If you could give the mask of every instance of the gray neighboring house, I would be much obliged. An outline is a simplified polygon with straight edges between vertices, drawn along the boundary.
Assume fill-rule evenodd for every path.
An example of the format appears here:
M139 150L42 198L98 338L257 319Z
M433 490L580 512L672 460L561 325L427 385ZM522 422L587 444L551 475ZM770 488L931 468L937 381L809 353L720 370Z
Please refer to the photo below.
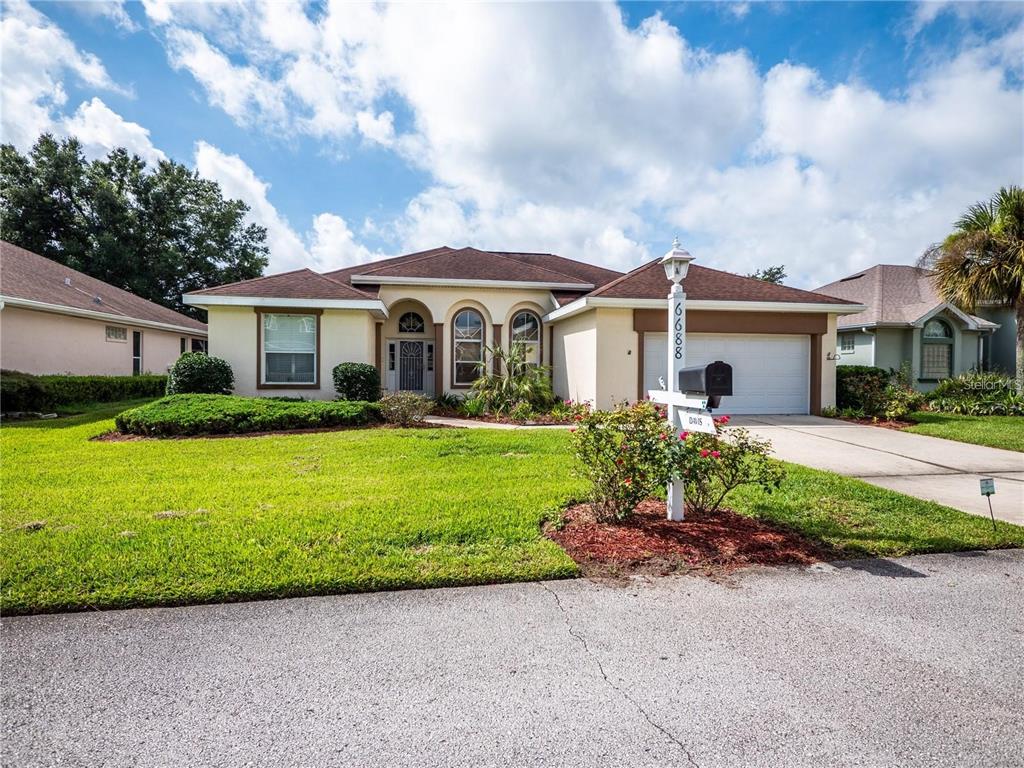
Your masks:
M930 270L906 265L878 265L833 283L816 288L816 292L849 300L867 306L864 312L838 317L838 339L839 365L871 365L888 369L899 369L906 361L910 364L914 386L921 391L929 391L941 380L978 368L995 367L994 353L1000 349L995 334L1001 331L1001 323L968 313L942 300L932 286ZM999 308L989 308L995 317Z

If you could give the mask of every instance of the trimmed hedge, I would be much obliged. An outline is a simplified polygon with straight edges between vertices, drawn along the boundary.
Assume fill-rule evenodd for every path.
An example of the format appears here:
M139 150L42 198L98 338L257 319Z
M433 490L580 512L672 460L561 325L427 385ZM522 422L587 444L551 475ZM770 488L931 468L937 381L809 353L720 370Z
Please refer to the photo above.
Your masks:
M234 384L234 376L230 365L223 359L196 352L186 352L181 355L171 368L167 381L166 395L198 393L213 394L229 394Z
M211 434L239 434L253 432L305 429L343 426L359 426L381 422L381 413L376 404L359 401L289 401L265 398L251 398L227 395L187 394L168 396L154 402L122 412L114 420L121 433L160 437Z
M863 411L866 415L874 415L881 411L886 401L886 389L891 377L890 371L877 367L854 365L841 365L836 367L836 388L837 408L841 411L845 409L854 409Z
M381 397L381 387L380 376L375 366L366 363L344 362L334 367L332 372L335 389L341 400L377 402Z
M25 411L44 411L79 403L110 402L133 399L154 398L162 396L166 388L167 375L112 376L35 375L14 371L0 371L0 407L4 412Z

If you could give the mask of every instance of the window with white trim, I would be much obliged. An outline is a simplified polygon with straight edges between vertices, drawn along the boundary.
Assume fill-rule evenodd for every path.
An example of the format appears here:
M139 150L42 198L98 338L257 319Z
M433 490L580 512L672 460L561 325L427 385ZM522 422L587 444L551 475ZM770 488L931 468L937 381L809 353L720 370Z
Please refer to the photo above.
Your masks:
M513 316L511 327L511 344L522 344L526 349L526 356L528 361L536 364L540 364L541 320L533 311L523 310Z
M316 384L317 357L317 316L302 314L262 314L262 384Z
M127 342L128 338L127 333L127 328L119 326L108 326L105 327L105 340L112 342Z
M425 324L422 316L415 312L410 311L401 315L398 322L398 331L401 333L423 333L425 330Z
M840 353L853 353L855 350L855 336L851 333L840 334Z
M935 380L949 378L952 374L953 344L953 335L951 327L944 320L932 319L926 322L922 331L921 358L921 378L925 380Z
M484 359L484 321L479 313L471 309L464 309L455 316L453 322L453 384L457 386L468 386L479 377Z

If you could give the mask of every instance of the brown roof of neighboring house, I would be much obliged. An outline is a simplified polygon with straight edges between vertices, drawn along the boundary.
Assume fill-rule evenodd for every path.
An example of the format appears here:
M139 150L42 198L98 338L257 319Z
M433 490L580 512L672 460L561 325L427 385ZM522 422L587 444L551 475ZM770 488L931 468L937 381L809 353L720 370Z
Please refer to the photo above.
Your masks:
M360 300L372 299L377 297L307 268L302 268L288 272L232 283L192 292L187 296L238 296L243 297Z
M0 295L6 298L19 299L71 309L102 313L123 317L126 322L132 320L178 326L206 334L206 324L37 254L4 241L0 241Z
M681 283L689 300L709 300L814 303L827 304L848 304L847 300L818 293L775 284L714 269L691 263L686 277ZM665 299L671 287L671 282L666 276L659 259L638 268L590 293L589 297L640 299Z
M866 311L842 317L841 325L845 327L880 324L910 325L944 302L933 286L930 270L908 265L877 265L866 270L821 287L817 290L841 297L848 301L866 305ZM978 324L986 327L992 324L985 320L971 316Z

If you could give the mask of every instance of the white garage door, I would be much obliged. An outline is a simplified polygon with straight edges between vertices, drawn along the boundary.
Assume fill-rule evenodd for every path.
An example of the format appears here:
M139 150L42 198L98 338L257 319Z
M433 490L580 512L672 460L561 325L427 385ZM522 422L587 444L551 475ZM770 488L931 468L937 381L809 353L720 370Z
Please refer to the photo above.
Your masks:
M733 367L733 396L723 398L718 412L741 414L809 414L809 365L810 337L805 335L773 335L687 334L686 366L698 366L720 359ZM667 334L646 333L644 337L644 390L659 389L658 378L666 376Z

